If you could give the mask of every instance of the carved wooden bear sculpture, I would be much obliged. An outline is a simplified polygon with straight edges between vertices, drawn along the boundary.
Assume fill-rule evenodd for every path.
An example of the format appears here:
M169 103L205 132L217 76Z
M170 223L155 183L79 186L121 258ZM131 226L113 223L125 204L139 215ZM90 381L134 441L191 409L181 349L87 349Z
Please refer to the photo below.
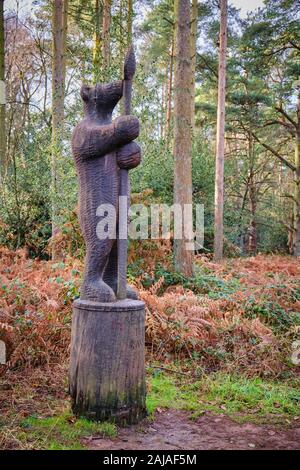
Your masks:
M119 174L119 168L132 169L140 163L141 156L139 146L133 140L139 136L139 120L132 116L121 116L112 121L112 112L122 96L123 81L117 81L112 83L93 87L82 86L81 94L84 104L85 118L75 127L72 138L72 148L79 180L79 218L86 245L86 256L84 277L80 295L80 299L102 302L112 302L116 300L117 280L117 240L97 238L96 228L100 218L96 215L97 209L101 204L111 204L115 207L118 218ZM128 287L127 292L127 298L137 298L135 291Z

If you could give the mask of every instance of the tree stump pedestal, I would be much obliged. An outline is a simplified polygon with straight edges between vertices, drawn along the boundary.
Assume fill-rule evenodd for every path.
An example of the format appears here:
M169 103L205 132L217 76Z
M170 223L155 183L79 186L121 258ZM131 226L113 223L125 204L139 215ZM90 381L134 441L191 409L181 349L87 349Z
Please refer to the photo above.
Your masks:
M137 423L146 416L145 398L146 394L144 357L145 317L145 306L142 301L128 299L110 303L102 303L80 300L74 301L73 308L70 373L70 393L72 401L72 410L77 415L98 421L109 421L121 425L125 425Z

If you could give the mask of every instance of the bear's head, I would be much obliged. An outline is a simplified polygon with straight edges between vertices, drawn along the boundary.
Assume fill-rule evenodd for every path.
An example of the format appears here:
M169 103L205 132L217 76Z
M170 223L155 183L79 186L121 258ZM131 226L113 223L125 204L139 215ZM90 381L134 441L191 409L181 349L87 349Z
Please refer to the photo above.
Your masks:
M115 81L108 84L97 84L95 87L87 85L83 85L81 89L81 96L84 103L84 107L85 115L92 117L98 118L106 122L110 122L114 108L122 97L123 91L123 80L118 80L120 81Z

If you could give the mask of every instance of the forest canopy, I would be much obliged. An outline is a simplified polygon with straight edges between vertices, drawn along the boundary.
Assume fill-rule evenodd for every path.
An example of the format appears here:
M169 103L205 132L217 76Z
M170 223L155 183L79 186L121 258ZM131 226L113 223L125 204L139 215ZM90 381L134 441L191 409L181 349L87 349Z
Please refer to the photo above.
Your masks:
M1 79L6 85L6 104L1 104L0 127L1 169L0 243L12 248L26 247L31 256L49 257L55 233L62 253L83 251L77 221L77 180L71 154L70 133L83 114L79 90L82 84L122 78L124 53L133 40L137 57L137 72L134 84L133 112L141 120L141 133L139 139L143 154L143 164L131 172L132 192L142 197L146 191L148 202L172 202L174 187L174 125L176 121L174 102L176 93L175 72L176 63L174 2L170 0L100 0L52 2L35 0L30 9L22 2L2 1L1 52ZM224 243L225 255L252 254L259 252L287 252L300 255L300 186L299 182L300 96L300 61L299 2L295 0L266 0L263 6L244 17L229 1L227 35L225 153L224 178ZM219 1L191 2L191 39L191 74L190 93L192 106L191 177L193 203L204 204L205 218L204 252L213 250L215 157L218 86L218 64L220 17ZM56 37L60 26L63 33Z

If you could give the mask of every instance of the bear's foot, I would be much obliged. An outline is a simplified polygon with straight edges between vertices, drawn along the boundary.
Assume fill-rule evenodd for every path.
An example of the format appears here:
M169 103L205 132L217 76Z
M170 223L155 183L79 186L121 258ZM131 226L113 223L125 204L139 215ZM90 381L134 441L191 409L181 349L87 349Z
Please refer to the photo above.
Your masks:
M134 288L127 284L126 289L126 298L129 299L135 300L139 300L139 295L137 291ZM109 283L109 284L117 297L117 283Z
M137 291L129 285L127 283L126 292L126 296L128 299L139 300L139 295Z
M110 302L116 302L116 297L114 292L105 282L100 280L101 281L97 281L89 282L85 281L82 286L80 292L80 300L87 300L97 302L101 302L105 303Z

